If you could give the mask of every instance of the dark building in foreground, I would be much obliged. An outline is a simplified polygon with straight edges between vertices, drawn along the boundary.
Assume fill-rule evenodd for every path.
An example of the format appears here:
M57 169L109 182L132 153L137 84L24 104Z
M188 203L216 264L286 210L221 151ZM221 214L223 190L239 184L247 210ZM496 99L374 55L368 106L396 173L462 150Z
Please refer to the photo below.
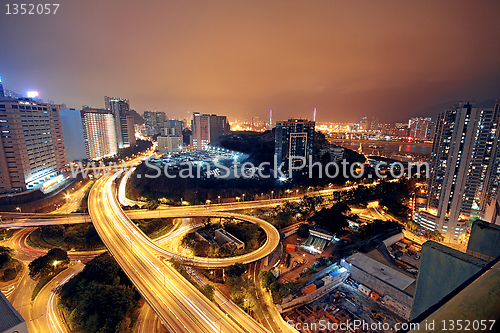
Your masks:
M302 119L289 119L286 121L277 121L275 131L275 155L278 165L282 162L288 161L289 158L294 156L303 157L307 160L312 155L313 151L314 140L315 122Z
M432 306L436 304L467 280L479 272L493 260L500 255L500 227L492 224L481 221L476 221L473 225L470 238L466 254L433 241L429 241L423 244L421 255L421 260L419 272L417 279L415 295L410 318L414 319Z
M16 311L12 305L0 291L0 333L28 333L27 327L25 322L21 315Z

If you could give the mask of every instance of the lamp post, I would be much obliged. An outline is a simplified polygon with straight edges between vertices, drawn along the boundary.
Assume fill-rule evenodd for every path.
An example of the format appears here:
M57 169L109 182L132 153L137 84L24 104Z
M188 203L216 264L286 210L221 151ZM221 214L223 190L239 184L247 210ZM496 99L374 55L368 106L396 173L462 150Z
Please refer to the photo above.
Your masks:
M244 203L245 199L245 195L243 192L242 197L244 199L242 199Z
M20 207L16 207L16 210L20 212L21 214L22 212L22 211Z
M270 197L271 201L274 197L274 191L271 191L271 199Z

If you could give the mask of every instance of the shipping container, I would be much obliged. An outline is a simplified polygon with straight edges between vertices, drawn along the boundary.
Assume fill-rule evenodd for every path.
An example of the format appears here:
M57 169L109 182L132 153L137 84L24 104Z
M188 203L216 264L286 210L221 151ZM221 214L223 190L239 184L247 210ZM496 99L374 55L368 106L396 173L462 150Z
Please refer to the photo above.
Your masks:
M316 290L316 286L315 284L311 284L305 287L304 286L304 291L307 295L308 294Z
M287 244L286 247L286 251L291 252L295 252L295 245L293 244Z
M406 270L408 266L407 265L407 264L401 261L397 260L396 263L396 265L400 267L401 268Z
M371 289L368 288L361 284L359 284L358 289L359 291L369 297L370 293L371 293Z

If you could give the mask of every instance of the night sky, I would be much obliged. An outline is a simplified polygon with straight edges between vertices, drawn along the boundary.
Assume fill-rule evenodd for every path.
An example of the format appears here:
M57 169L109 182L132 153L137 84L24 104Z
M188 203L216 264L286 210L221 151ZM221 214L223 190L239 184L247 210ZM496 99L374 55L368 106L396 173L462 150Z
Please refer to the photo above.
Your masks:
M83 104L103 108L103 95L130 98L131 107L141 113L145 110L165 111L169 117L185 118L194 111L241 118L266 117L272 108L276 119L299 117L312 118L314 106L318 109L318 121L358 121L360 117L378 115L382 122L404 121L431 106L457 100L482 100L500 98L500 1L349 1L345 0L277 1L238 0L224 1L150 0L59 0L60 6L56 15L6 15L5 3L14 2L3 0L0 15L0 74L5 88L24 95L29 89L38 90L41 98L79 109ZM44 3L37 0L26 3Z

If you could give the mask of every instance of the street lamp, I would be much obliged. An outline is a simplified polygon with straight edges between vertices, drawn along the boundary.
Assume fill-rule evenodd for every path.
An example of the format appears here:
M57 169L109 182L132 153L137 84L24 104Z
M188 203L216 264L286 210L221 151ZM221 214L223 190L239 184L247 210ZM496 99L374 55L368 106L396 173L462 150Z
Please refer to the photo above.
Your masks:
M274 191L271 191L271 201L274 197Z
M219 194L218 197L218 204L222 203L220 201L221 198Z
M22 211L20 207L16 207L16 210L20 212L21 214L22 212Z
M245 201L245 194L242 194L243 202Z

